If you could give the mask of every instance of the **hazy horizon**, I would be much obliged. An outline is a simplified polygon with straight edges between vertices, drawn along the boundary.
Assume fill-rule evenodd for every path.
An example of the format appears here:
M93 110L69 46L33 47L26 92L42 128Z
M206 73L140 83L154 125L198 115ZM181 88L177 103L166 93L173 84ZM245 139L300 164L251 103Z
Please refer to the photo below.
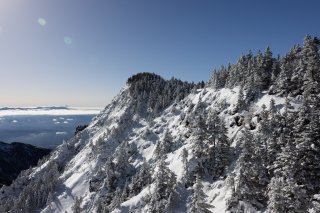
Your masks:
M0 105L0 110L3 110L5 108L27 108L25 109L31 108L35 108L39 107L43 108L50 107L59 107L74 108L78 108L91 109L89 108L95 109L99 108L101 109L105 107L106 106L71 106L66 104L64 105L30 105L22 106L18 105L14 106L10 106Z
M65 140L71 138L74 134L76 127L80 125L88 125L91 121L92 118L99 114L102 108L81 107L49 107L27 108L16 108L2 109L0 106L0 141L9 143L14 142L21 142L43 147L54 147L60 144Z
M154 72L168 79L173 76L186 81L207 81L213 69L229 63L235 63L242 53L250 51L264 50L270 45L275 56L286 52L295 44L302 43L305 34L320 35L320 29L316 27L320 19L319 0L281 2L274 0L265 2L252 0L236 1L208 1L176 0L155 1L139 0L135 1L113 0L104 1L100 0L87 1L83 0L31 0L27 1L11 0L0 0L0 56L1 60L0 73L2 81L0 85L0 106L13 107L36 106L65 106L104 107L109 103L130 76L139 72Z

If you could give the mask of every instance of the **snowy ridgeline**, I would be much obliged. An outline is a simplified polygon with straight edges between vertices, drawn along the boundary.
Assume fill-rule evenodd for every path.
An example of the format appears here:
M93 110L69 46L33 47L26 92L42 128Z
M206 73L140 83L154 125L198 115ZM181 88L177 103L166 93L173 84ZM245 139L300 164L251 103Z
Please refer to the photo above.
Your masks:
M241 57L238 63L215 72L208 84L191 84L174 79L167 81L154 74L142 73L131 77L126 85L114 99L92 122L89 126L67 142L58 147L45 162L39 162L38 166L23 172L11 186L2 188L0 195L0 212L175 212L320 212L320 206L320 110L319 90L320 74L319 39L306 37L304 47L295 47L296 51L278 59L273 58L269 49L263 54ZM293 87L297 81L301 84L299 88Z

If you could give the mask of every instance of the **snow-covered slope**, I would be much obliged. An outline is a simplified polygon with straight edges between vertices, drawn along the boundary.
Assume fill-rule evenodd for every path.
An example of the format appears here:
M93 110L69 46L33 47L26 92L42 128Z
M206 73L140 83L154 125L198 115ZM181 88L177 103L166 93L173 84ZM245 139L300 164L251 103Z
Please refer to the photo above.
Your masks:
M79 137L71 140L79 150L67 165L65 171L60 175L61 185L57 187L51 206L44 209L43 212L62 212L66 211L71 212L71 207L74 205L75 197L82 197L83 200L81 206L89 212L93 212L95 208L94 202L98 199L95 192L90 192L89 187L89 182L93 176L100 172L108 156L112 155L121 142L126 141L130 144L134 144L137 149L137 155L131 160L133 166L137 167L142 163L144 159L152 165L154 162L153 153L155 149L157 141L164 137L165 133L169 131L172 136L175 147L173 151L167 155L166 161L169 167L177 176L177 181L181 180L183 173L183 165L181 161L181 152L183 148L190 150L191 143L191 139L183 137L188 134L189 129L183 121L188 112L190 105L193 104L192 110L196 109L199 102L200 101L206 104L207 109L212 108L221 109L221 103L229 106L222 111L221 115L227 122L228 127L233 121L233 117L229 113L234 106L237 100L237 89L232 90L228 89L219 90L209 89L200 89L180 102L170 106L161 114L155 118L149 120L140 117L136 114L131 114L130 108L131 100L125 87L120 93L112 102L109 106L98 115L87 129ZM215 182L209 181L205 183L205 191L208 196L208 202L214 205L213 212L221 212L225 210L225 201L230 193L223 179ZM143 190L137 195L122 203L118 211L123 212L128 212L137 208L142 200L142 197L147 196L152 188L152 184ZM240 127L235 125L229 128L229 138L235 140ZM103 152L96 155L97 151L95 147L101 145L102 142L107 147L101 148ZM180 210L185 212L186 206ZM185 197L185 205L187 202L187 197ZM103 142L98 141L103 137Z
M210 88L197 89L181 101L175 102L160 113L153 117L146 117L136 112L129 90L128 84L99 115L95 117L89 127L64 144L58 147L47 162L31 171L29 177L35 176L42 171L46 172L49 162L57 162L61 168L58 176L58 180L51 193L51 197L41 212L71 212L76 200L85 212L95 212L97 208L97 201L104 195L103 188L106 187L103 180L108 172L105 165L109 158L126 142L134 151L129 160L133 168L138 168L145 160L152 169L156 168L155 150L157 142L163 139L168 132L172 138L172 146L165 159L169 169L177 176L177 183L182 182L184 171L181 152L185 148L189 153L189 159L192 158L192 137L187 123L193 121L187 121L188 116L197 111L199 105L204 106L206 111L215 110L219 112L219 117L225 121L228 129L228 137L233 147L237 147L238 140L244 125L236 125L235 118L245 117L248 112L244 111L240 114L233 114L238 98L239 88L218 90ZM226 212L226 202L232 194L228 185L228 173L235 173L235 166L236 156L234 156L233 162L224 176L214 181L208 178L203 181L204 191L207 196L206 202L212 205L211 212ZM143 212L148 211L148 205L142 204L145 198L151 195L155 185L152 183L147 185L137 195L130 197L115 208L113 212ZM276 105L283 106L285 99L265 94L252 105L253 115L260 110L262 104L268 105L272 97L276 101ZM175 212L186 212L188 203L190 202L191 190L181 187L180 204L176 206ZM96 179L98 183L92 191L92 184ZM9 188L1 189L10 195ZM259 122L254 118L248 122Z
M160 113L151 118L137 113L133 105L133 100L129 91L128 84L101 113L95 117L89 127L64 144L58 147L47 162L31 171L29 177L35 176L42 171L46 172L49 162L56 162L60 168L57 181L50 196L41 212L72 212L76 201L85 212L96 212L98 200L105 195L106 186L104 180L110 171L106 171L106 164L110 156L114 155L125 142L131 149L133 153L128 161L133 169L138 168L144 161L148 163L152 169L156 169L155 151L157 142L164 139L167 133L171 135L172 145L165 159L169 169L177 176L177 184L183 181L184 171L181 152L185 148L189 153L189 159L193 158L192 149L193 138L190 132L187 119L190 114L195 113L200 105L205 107L206 112L214 109L219 112L219 116L225 121L228 128L228 137L232 146L236 147L243 125L235 125L235 117L245 116L247 112L243 111L243 115L233 113L238 97L239 88L217 90L210 88L197 89L181 101L175 102ZM231 194L227 181L228 173L234 173L235 158L224 177L214 180L208 178L203 181L204 191L207 196L206 202L212 205L211 212L226 212L226 202ZM116 212L143 212L148 211L148 205L143 203L156 187L152 183L146 185L137 195L129 197L113 210ZM190 201L191 189L180 187L181 199L175 208L175 212L186 212L187 206ZM269 95L264 95L251 107L254 112L260 110L259 105L268 104L271 98L276 99L276 105L281 106L285 99ZM10 194L9 188L3 188L4 193ZM253 118L252 122L256 122Z
M175 79L165 80L157 75L149 73L140 73L129 78L126 85L108 106L95 117L90 125L70 140L58 147L51 155L47 161L40 162L38 166L22 173L10 187L3 187L0 191L0 212L155 212L159 213L176 212L246 212L250 213L259 212L273 213L292 212L320 212L320 98L319 94L320 74L319 39L306 36L303 48L297 45L283 58L273 58L269 47L264 53L259 52L254 57L251 53L241 56L236 64L216 70L207 84L192 84Z

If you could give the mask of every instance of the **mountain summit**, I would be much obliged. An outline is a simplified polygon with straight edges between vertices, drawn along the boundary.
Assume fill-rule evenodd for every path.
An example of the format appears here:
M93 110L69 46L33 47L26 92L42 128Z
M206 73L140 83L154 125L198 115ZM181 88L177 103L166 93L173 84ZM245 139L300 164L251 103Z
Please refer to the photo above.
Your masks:
M253 56L251 52L241 56L237 63L215 70L208 83L193 84L174 79L166 80L152 73L140 73L129 78L126 85L105 109L93 119L89 126L53 151L47 161L22 173L10 186L1 188L0 199L0 212L173 212L320 212L320 98L319 94L320 72L319 41L316 37L306 36L303 46L296 45L283 57L273 58L270 48Z

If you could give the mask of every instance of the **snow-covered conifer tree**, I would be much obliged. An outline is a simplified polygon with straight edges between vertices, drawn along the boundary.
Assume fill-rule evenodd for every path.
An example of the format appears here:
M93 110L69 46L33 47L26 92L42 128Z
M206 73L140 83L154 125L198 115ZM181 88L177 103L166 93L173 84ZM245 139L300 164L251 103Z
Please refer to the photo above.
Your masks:
M195 182L195 183L193 187L193 193L191 198L191 202L189 208L188 213L211 213L210 208L214 207L213 206L207 203L206 200L206 195L203 191L203 187L204 187L198 175Z
M174 173L166 166L165 158L163 156L158 162L156 169L157 169L154 176L155 191L151 194L150 207L150 212L160 212L158 213L164 212L165 209L170 195L174 190L174 189L176 182L176 177Z

